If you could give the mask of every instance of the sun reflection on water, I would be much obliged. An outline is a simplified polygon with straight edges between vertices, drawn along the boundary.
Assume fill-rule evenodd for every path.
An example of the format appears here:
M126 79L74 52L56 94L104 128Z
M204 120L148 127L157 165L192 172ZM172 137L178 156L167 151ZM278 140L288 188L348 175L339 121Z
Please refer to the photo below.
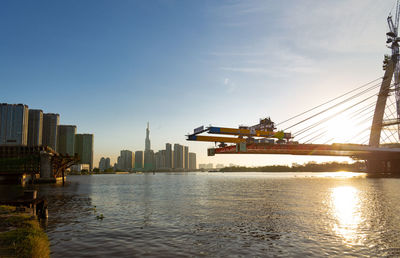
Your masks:
M333 188L331 193L332 207L332 211L336 221L332 228L335 233L342 238L344 243L350 246L363 244L365 237L364 235L360 233L360 229L359 228L362 221L361 210L360 195L359 191L355 188L350 186L343 186L341 187Z
M339 172L325 172L321 173L320 177L339 178L349 178L360 177L364 177L368 174L364 173L354 172L341 171L337 171Z

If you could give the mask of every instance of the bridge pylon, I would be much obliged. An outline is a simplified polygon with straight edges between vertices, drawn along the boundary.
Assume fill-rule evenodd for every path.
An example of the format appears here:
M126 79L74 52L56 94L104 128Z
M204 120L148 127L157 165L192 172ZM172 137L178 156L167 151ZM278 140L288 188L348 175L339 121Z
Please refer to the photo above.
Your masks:
M383 120L387 99L389 95L390 91L390 87L394 72L397 61L393 56L389 62L386 68L385 74L383 78L382 83L380 88L373 118L372 123L370 135L369 144L372 147L379 147L382 128L383 128Z
M400 139L400 82L399 51L400 38L398 36L398 32L400 16L400 2L397 0L395 19L393 20L390 14L387 19L389 30L386 34L387 36L387 43L392 52L391 56L385 56L384 67L385 72L377 99L376 105L371 127L369 143L370 147L380 148L381 144L380 140L382 131L388 123L385 123L384 119L386 103L389 95L390 95L392 82L394 75L394 89L396 100L396 119L389 125L393 125L397 124L397 135ZM381 156L382 157L371 155L367 160L368 173L380 173L384 172L400 174L400 156L397 158Z
M400 75L394 72L398 69L398 54L393 56L392 56L387 64L386 69L379 92L376 104L370 132L369 146L379 148L382 130L384 129L384 118L386 103L391 90L390 88L393 77L393 75L398 76ZM398 158L388 157L380 155L371 155L366 159L367 171L370 174L378 174L385 173L396 174L400 174L400 155ZM395 78L395 82L397 82L399 78ZM399 115L397 113L397 118Z

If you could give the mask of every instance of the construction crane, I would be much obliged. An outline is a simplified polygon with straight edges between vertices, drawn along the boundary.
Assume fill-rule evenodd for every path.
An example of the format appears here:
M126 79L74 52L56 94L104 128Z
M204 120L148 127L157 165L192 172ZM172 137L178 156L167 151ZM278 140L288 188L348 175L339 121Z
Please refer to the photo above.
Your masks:
M253 126L239 126L239 128L230 128L222 127L210 126L206 128L203 126L196 128L192 134L187 135L187 140L192 141L200 141L213 142L217 144L221 147L225 147L227 142L228 143L242 144L243 147L247 143L274 144L276 143L283 144L289 143L292 138L291 133L286 133L282 131L276 131L273 121L269 118L260 119L259 123ZM214 134L219 136L210 136L200 135L203 133ZM218 135L222 135L237 136L235 137L223 137ZM277 140L275 143L275 138Z

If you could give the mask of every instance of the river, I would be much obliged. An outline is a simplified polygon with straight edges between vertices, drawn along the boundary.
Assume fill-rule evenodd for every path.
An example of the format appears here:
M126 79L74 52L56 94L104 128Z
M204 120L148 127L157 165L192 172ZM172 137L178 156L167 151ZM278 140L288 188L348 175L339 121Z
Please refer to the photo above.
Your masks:
M353 173L175 173L69 176L67 186L39 185L39 193L49 199L49 218L45 226L50 240L52 257L128 257L143 256L166 257L209 256L346 256L400 256L400 178L366 178L364 174Z

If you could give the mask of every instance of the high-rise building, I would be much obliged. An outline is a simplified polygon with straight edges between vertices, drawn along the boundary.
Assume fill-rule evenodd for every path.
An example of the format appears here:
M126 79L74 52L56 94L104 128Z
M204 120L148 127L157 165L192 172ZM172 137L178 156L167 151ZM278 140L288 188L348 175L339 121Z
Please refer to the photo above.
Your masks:
M144 165L143 166L144 160L144 155L143 151L136 151L135 154L135 161L134 165L135 169L139 170L143 169Z
M57 150L60 154L74 156L75 152L75 142L76 126L74 125L60 125L58 126L57 135Z
M99 169L102 173L103 172L106 170L111 168L110 159L109 157L105 158L103 156L100 160L99 165Z
M155 154L155 168L158 169L166 169L166 162L165 156L166 152L165 150L161 150L156 153Z
M159 151L154 154L155 164L155 169L159 170L160 168L161 170L161 151Z
M150 170L154 170L155 168L155 163L154 152L151 148L150 140L149 136L150 132L149 127L149 123L147 123L146 134L145 144L144 159L144 169L149 171Z
M57 134L59 122L60 117L59 114L48 113L44 113L43 116L43 120L42 141L42 145L45 146L51 147L52 149L56 151L57 149Z
M29 114L27 105L19 104L14 104L0 103L0 145L21 145L26 146L28 138L28 118Z
M213 163L209 163L207 164L199 164L199 169L213 169Z
M102 157L99 162L99 170L100 172L104 172L106 169L106 159L103 157Z
M105 160L105 169L110 169L111 167L110 159L108 156Z
M184 146L184 167L185 169L189 169L189 148L188 146Z
M134 163L134 155L132 151L126 150L121 150L120 155L119 163L118 164L118 168L124 170L131 171L133 167Z
M161 169L165 169L166 167L166 151L164 150L160 150L161 154L161 158L160 163Z
M144 153L144 169L148 171L150 171L155 169L155 164L154 151L152 150L146 150Z
M151 149L151 147L149 135L150 132L149 127L149 123L147 123L146 133L145 146L145 151L147 151Z
M41 146L42 144L42 140L43 120L43 111L41 110L29 109L28 126L28 140L27 142L28 146Z
M174 168L173 167L173 156L172 145L170 143L166 143L165 158L165 168L170 169Z
M174 169L184 169L184 146L183 146L179 144L174 144Z
M224 168L224 165L222 164L216 164L216 169L220 169Z
M196 157L196 153L190 152L189 153L189 169L192 170L196 170L197 168Z
M78 154L78 158L80 159L79 164L89 164L89 169L92 170L93 168L93 150L94 138L93 134L76 134L75 137L74 149L74 153Z
M122 171L123 167L122 160L121 156L118 156L116 165L114 166L116 170L117 169L121 169Z

